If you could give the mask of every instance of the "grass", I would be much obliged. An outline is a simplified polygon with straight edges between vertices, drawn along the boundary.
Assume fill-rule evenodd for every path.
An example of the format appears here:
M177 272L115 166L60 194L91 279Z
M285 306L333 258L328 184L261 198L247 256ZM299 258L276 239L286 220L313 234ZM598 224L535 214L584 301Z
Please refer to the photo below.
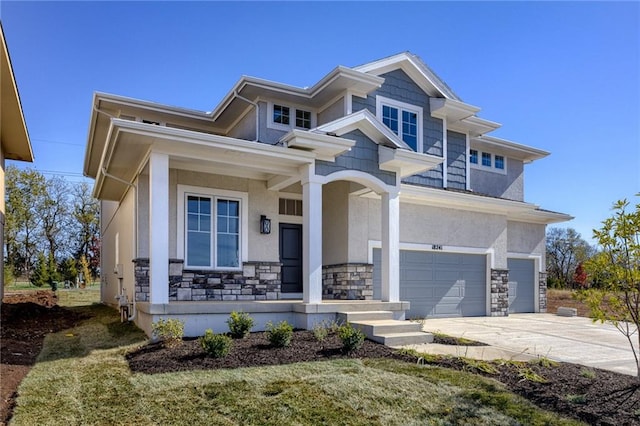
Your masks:
M139 425L162 424L256 424L297 424L386 425L425 424L430 425L469 424L481 425L542 424L572 425L578 423L538 409L527 401L507 391L500 383L469 373L390 360L360 360L354 359L228 370L212 370L148 375L131 373L124 357L127 351L145 342L146 338L136 327L120 323L116 311L100 305L71 308L95 315L75 328L47 336L36 365L21 385L12 425L83 424L132 424Z

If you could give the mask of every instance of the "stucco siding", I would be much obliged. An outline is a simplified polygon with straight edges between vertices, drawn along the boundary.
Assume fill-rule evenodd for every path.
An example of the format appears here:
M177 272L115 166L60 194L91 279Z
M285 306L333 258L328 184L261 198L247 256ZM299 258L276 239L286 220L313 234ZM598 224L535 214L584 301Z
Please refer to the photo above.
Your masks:
M254 105L250 107L243 117L238 121L234 127L229 130L227 136L240 139L249 140L256 140L256 123L255 114L256 114Z
M524 201L524 164L520 161L509 158L506 159L507 168L505 174L475 168L471 168L470 175L471 181L471 189L476 192L493 196L519 201Z
M522 253L538 255L542 256L543 260L542 265L544 265L545 248L546 240L546 225L520 222L508 221L508 251L511 253Z
M347 263L348 253L348 248L350 243L348 232L349 208L349 182L343 181L338 181L323 186L323 213L322 217L323 227L323 239L322 243L323 255L323 265L329 265Z
M466 189L466 164L467 160L466 147L466 135L451 131L447 131L447 185L449 188Z
M101 201L101 272L101 302L114 306L117 302L115 298L120 292L118 278L114 272L118 264L122 265L123 275L122 286L126 292L129 300L133 300L134 284L134 265L132 261L135 257L135 241L131 237L134 233L134 227L135 191L131 188L120 203L108 201Z
M318 126L332 121L344 116L344 97L341 97L332 104L320 112L317 117Z
M288 132L286 131L270 128L267 126L268 114L268 102L259 102L259 111L260 117L259 121L260 127L260 133L259 140L261 143L274 144L284 136Z
M381 170L379 168L378 145L370 139L359 130L354 131L346 134L342 138L355 140L356 144L349 151L336 158L335 162L331 162L319 160L316 161L316 173L320 175L326 176L338 171L345 170L356 170L368 173L378 178L387 184L392 185L396 183L395 173Z

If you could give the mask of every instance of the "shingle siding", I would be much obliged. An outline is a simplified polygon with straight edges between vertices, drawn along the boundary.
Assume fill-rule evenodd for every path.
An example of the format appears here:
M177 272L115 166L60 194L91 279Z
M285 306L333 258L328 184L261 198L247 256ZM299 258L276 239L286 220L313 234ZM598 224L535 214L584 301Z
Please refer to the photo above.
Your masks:
M391 185L395 185L395 173L381 170L379 169L378 146L359 130L355 130L342 136L343 138L355 140L356 144L351 149L351 150L336 158L336 162L331 162L319 160L316 161L316 173L320 175L326 176L338 171L345 170L356 170L368 173L373 176L377 177L385 183Z
M462 189L466 189L466 163L467 159L466 150L466 135L448 130L447 135L447 185L449 188Z

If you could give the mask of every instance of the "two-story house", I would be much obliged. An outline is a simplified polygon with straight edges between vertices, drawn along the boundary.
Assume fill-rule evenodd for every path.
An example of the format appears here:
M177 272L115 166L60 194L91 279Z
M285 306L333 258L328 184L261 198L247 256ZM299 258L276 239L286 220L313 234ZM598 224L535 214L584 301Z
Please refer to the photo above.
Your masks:
M487 135L501 125L478 117L479 108L465 103L414 54L403 53L353 68L338 66L311 87L302 88L251 77L242 77L212 112L202 112L101 93L94 94L84 172L95 180L94 194L101 202L102 262L102 301L129 307L128 315L149 333L152 322L165 316L186 320L186 335L200 335L209 326L219 333L226 330L225 320L233 309L252 313L261 329L266 321L286 319L300 328L309 328L322 319L334 319L337 312L352 310L391 311L394 318L500 315L545 311L545 225L568 220L572 217L544 210L524 200L524 165L549 155L544 151Z

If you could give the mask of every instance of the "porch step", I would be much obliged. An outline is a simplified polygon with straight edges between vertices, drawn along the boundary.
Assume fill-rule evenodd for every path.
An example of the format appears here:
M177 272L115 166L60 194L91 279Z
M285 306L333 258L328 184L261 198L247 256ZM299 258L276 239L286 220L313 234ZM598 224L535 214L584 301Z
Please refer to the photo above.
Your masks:
M433 340L433 335L422 331L422 325L414 322L389 319L387 314L383 312L374 313L372 311L369 316L375 317L378 319L365 319L349 320L352 326L359 328L370 340L389 346L399 346L413 344L431 343ZM351 314L345 317L351 317ZM388 317L383 319L380 317Z
M349 322L352 323L358 321L383 320L389 320L393 319L393 311L361 311L359 312L341 312L337 313L337 320L341 323Z

